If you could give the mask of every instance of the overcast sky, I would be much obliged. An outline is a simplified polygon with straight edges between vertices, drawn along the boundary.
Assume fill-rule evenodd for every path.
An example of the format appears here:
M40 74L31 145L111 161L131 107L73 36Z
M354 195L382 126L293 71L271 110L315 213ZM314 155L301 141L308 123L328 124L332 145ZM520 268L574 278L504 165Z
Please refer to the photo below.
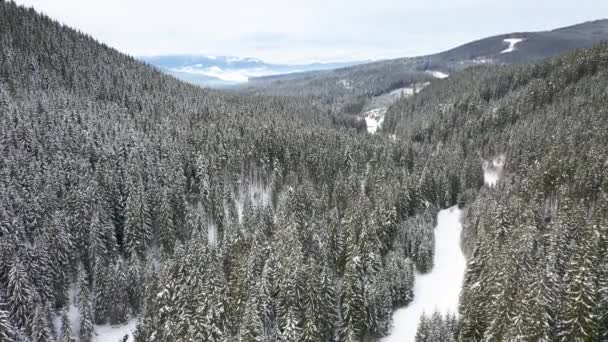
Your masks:
M298 62L316 60L359 60L411 56L436 52L476 39L491 35L516 31L543 30L608 17L608 1L604 0L215 0L95 0L16 0L17 3L31 6L66 24L76 28L121 51L134 55L197 53L254 57L273 62Z

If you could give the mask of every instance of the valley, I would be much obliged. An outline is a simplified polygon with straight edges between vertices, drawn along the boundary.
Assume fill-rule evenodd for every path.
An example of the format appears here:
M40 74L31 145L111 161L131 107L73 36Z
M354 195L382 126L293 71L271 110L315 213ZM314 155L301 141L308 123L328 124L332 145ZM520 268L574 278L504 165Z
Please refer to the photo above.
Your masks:
M540 32L510 32L476 40L436 54L367 62L288 65L266 63L259 59L199 54L163 54L141 60L33 8L0 0L0 241L0 342L159 342L192 341L294 342L603 341L608 337L608 143L608 20L598 20ZM236 46L252 39L260 52L281 41L298 45L286 37L262 32L249 37L236 32ZM170 34L183 21L190 25L204 21L202 11L190 19L182 10L177 20L134 27L149 30L162 23ZM257 13L271 22L289 19ZM169 19L172 9L162 7L163 19Z

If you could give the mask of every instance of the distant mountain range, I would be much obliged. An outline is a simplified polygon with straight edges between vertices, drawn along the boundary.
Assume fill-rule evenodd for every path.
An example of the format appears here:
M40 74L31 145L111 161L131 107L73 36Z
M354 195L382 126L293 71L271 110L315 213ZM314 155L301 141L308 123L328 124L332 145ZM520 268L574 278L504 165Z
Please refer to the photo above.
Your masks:
M283 74L323 70L330 70L365 63L364 61L323 63L319 62L293 65L268 63L256 58L245 58L230 56L186 55L159 55L139 58L182 80L199 85L213 87L226 87L244 83L253 77L258 77Z

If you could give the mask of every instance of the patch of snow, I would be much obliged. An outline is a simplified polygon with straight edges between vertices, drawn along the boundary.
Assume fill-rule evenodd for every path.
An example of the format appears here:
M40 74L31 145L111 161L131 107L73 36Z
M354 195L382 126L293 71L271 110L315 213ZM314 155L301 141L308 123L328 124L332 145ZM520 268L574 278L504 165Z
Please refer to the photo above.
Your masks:
M492 160L491 162L484 160L483 165L482 163L482 168L484 172L484 182L487 186L491 187L495 187L498 181L502 175L504 166L506 159L504 155L500 155Z
M125 335L129 335L127 341L132 342L134 341L132 334L135 330L137 325L137 318L132 318L125 323L126 324L113 326L108 324L102 325L95 325L94 328L95 332L92 341L95 342L119 342ZM79 310L76 304L78 299L76 290L73 286L69 291L70 304L67 310L67 314L72 330L73 336L77 342L80 342L79 334L80 326L80 315ZM62 316L60 311L58 314L53 317L53 324L59 337L63 329L62 324Z
M352 90L353 88L353 87L350 81L346 79L341 79L343 80L338 81L338 84L345 88L345 89Z
M421 82L423 83L418 83L416 84L416 88L415 92L418 93L419 93L431 83L429 82Z
M461 286L465 277L466 261L460 246L462 225L461 221L462 211L456 206L438 212L437 225L434 231L435 245L434 267L428 274L415 274L414 299L409 305L394 312L393 317L393 327L390 335L382 339L383 342L414 342L417 328L420 317L423 313L430 315L435 311L445 314L452 313L457 315Z
M429 73L434 77L439 79L443 79L449 77L449 74L444 73L440 71L427 70L427 73Z
M217 225L213 223L208 223L208 244L212 246L216 246L217 244Z
M123 341L121 340L125 335L129 335L128 336L127 342L134 342L133 333L136 329L137 323L137 319L131 319L122 325L115 326L107 324L105 325L95 325L95 331L96 335L93 341L100 342L114 342Z
M303 71L299 69L283 70L276 70L263 66L259 67L223 69L218 66L203 67L201 64L197 64L188 66L170 69L171 72L206 76L216 78L224 81L236 83L243 83L248 82L250 77L258 77L293 73Z
M495 60L490 58L484 57L478 57L473 60L472 59L473 64L491 64L495 63Z
M378 128L380 128L384 120L385 114L388 108L384 107L376 108L364 113L364 117L367 127L368 133L375 134Z
M414 88L412 87L406 87L402 88L396 89L390 92L389 95L394 96L410 96L414 94Z
M520 38L506 38L508 39L504 39L503 42L509 44L508 48L505 49L501 51L501 54L508 53L512 52L516 50L516 44L517 44L525 40L526 39Z

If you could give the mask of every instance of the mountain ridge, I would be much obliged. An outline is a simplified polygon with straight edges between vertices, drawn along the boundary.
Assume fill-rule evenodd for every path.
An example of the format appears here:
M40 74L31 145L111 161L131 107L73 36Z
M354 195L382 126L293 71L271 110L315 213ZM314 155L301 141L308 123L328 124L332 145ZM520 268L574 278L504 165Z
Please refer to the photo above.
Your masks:
M300 72L335 69L364 63L366 61L332 62L317 62L293 64L286 64L266 62L257 58L249 57L219 56L200 54L169 54L165 55L140 56L139 59L161 69L161 70L187 82L202 86L219 87L229 87L246 82L251 78L272 75L289 74Z
M241 89L247 93L316 95L314 87L322 87L326 89L325 94L329 91L331 96L374 96L389 92L399 87L420 81L421 73L427 71L438 71L448 74L481 64L500 65L522 64L557 56L568 51L590 47L600 42L608 41L608 19L599 19L544 31L505 33L475 40L435 54L384 60L328 71L315 71L289 75L278 75L251 79L249 83L242 85ZM338 86L342 79L361 88L342 89ZM510 44L504 40L513 38L524 39L514 45L513 49L508 51ZM432 80L431 76L426 80Z

